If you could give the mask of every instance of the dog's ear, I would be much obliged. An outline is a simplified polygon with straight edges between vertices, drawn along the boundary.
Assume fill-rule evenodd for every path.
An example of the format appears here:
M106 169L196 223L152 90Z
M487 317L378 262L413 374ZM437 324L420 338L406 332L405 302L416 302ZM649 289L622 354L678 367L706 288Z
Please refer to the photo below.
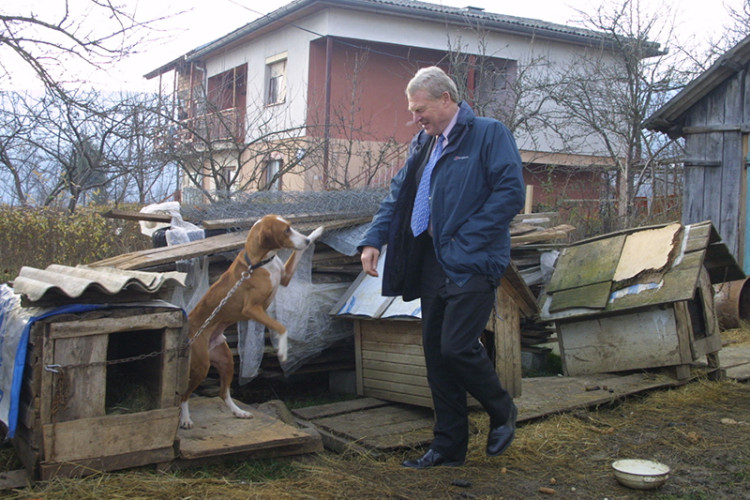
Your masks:
M280 226L280 222L273 219L267 219L260 225L258 233L258 242L260 247L266 249L277 249L282 247L281 234L283 230Z
M272 248L273 244L273 236L272 232L266 224L259 226L257 233L257 243L259 248L267 249Z

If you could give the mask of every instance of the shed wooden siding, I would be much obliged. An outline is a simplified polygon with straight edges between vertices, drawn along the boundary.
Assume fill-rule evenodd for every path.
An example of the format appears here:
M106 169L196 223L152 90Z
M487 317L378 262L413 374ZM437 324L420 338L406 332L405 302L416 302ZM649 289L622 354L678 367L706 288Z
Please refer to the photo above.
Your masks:
M743 259L745 232L744 224L746 205L746 187L743 136L750 128L750 94L746 77L747 71L743 70L724 82L694 105L686 114L684 133L686 138L685 178L682 221L685 225L706 220L711 220L729 249L747 273L749 263Z

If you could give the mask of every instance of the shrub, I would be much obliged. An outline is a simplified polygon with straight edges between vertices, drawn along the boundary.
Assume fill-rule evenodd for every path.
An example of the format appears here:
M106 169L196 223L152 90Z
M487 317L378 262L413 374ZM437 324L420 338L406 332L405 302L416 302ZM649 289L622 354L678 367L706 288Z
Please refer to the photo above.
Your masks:
M104 209L81 208L73 214L50 208L35 208L0 206L0 282L10 281L15 277L23 266L27 266L43 269L52 264L58 264L72 266L91 263L102 259L129 252L148 248L152 245L150 239L140 233L140 229L137 222L103 217L101 214Z

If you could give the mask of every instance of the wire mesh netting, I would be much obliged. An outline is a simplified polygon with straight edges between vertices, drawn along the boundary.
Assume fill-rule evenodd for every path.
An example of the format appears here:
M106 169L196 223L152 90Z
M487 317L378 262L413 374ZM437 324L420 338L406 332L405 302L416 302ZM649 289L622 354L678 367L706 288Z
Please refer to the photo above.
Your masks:
M264 191L251 193L236 193L231 200L203 205L182 205L182 217L187 220L212 220L261 217L270 213L287 216L321 215L351 218L372 215L376 212L387 191L383 189L362 189L356 190L314 192L313 191L281 192Z
M240 193L231 200L205 205L186 204L172 208L178 210L167 233L168 245L182 243L210 236L211 231L204 231L200 226L210 227L220 221L220 232L246 229L256 220L267 214L277 214L287 218L296 226L298 221L304 221L307 226L323 225L326 229L319 240L343 255L354 256L357 252L357 246L368 226L369 218L374 215L387 193L385 189L315 192L270 192ZM312 262L313 246L304 252L292 281L288 287L280 287L268 311L286 326L289 343L289 359L279 362L283 371L287 376L329 346L352 335L352 322L330 316L331 307L347 292L351 280L312 282ZM242 385L258 376L265 349L264 334L265 327L252 321L244 321L238 324L239 380ZM182 262L191 278L189 288L175 293L174 301L189 311L209 286L207 260L203 258ZM291 251L281 251L278 256L284 261ZM276 345L276 334L271 331L270 340Z

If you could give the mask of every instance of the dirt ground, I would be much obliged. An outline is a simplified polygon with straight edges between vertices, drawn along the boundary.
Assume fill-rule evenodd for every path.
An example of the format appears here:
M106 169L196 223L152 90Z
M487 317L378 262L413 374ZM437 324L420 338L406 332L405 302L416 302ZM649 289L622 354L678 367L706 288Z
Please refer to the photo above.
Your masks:
M462 467L414 471L400 467L402 459L420 454L422 449L378 458L361 455L322 454L254 463L228 462L220 466L195 470L161 473L150 467L121 472L96 474L82 479L58 479L29 488L0 493L0 498L89 499L118 498L139 499L274 499L285 498L338 499L353 498L376 499L547 499L750 499L750 384L727 380L717 381L698 379L683 386L627 398L611 405L556 415L520 425L513 445L501 457L487 458L483 451L488 422L484 413L472 414L473 433L467 463ZM610 464L619 458L639 458L659 461L671 467L670 479L661 488L648 491L633 490L616 483ZM750 343L750 335L745 335L738 341Z

